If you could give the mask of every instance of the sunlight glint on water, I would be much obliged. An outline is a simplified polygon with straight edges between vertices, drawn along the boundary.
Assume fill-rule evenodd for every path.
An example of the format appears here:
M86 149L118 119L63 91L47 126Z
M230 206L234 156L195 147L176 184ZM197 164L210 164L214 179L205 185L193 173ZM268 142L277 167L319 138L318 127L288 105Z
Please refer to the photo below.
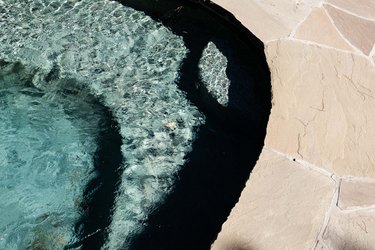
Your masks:
M60 249L73 238L73 224L79 217L79 208L82 198L83 184L87 183L92 176L93 164L93 158L96 148L96 137L99 130L100 113L96 113L90 104L67 97L46 94L39 90L14 83L11 85L0 82L0 207L1 214L0 227L0 249ZM88 111L83 118L71 116L66 113L79 113L79 109Z
M38 69L32 76L32 85L45 92L53 92L63 80L73 79L110 109L120 126L120 132L123 138L122 153L124 157L122 179L113 210L113 219L110 227L101 229L110 233L104 248L111 249L127 248L132 236L141 230L149 215L170 191L194 139L195 130L205 121L203 115L186 100L184 93L177 88L178 70L187 51L182 40L170 31L141 12L125 7L114 1L84 0L55 1L3 0L0 4L0 59L11 62L18 62ZM74 208L68 205L61 216L66 216L66 212ZM77 185L85 185L81 180L77 180ZM13 234L22 234L19 230Z

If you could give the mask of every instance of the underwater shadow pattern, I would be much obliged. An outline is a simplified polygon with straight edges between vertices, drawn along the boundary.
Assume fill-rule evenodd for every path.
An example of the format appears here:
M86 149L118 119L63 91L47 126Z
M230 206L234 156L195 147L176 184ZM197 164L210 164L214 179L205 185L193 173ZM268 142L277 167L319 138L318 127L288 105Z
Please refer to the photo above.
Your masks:
M202 5L190 1L160 0L120 0L122 4L142 11L167 26L175 33L182 36L189 52L181 67L179 88L187 93L187 98L205 114L207 121L199 130L191 152L187 157L186 162L179 174L175 189L166 199L163 205L149 216L146 229L133 240L131 249L209 249L233 207L236 203L253 167L262 151L271 104L271 92L270 75L263 50L263 44L239 23L233 16L218 6L207 3ZM229 102L227 107L223 107L207 92L200 80L198 64L204 49L209 41L214 42L217 47L227 58L228 62L226 74L231 82L229 90Z
M96 176L89 182L84 191L83 197L84 202L81 206L82 212L81 220L76 223L75 230L80 237L80 241L72 244L65 247L65 249L74 249L79 246L82 249L99 249L103 245L108 234L107 228L111 222L111 216L117 192L121 179L122 170L121 166L123 161L121 150L122 138L119 132L119 126L109 110L105 108L104 112L103 123L104 130L101 131L98 142L98 148L95 154L94 161Z

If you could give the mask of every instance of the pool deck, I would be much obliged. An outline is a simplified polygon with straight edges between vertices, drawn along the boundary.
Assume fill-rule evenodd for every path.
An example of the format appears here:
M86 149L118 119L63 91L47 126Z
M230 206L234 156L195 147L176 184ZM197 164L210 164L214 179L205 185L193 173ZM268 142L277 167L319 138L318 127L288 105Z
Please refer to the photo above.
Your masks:
M263 151L238 201L212 247L216 250L243 249L253 250L302 249L375 249L375 26L375 0L295 0L211 0L233 14L241 23L263 42L272 80L272 107Z

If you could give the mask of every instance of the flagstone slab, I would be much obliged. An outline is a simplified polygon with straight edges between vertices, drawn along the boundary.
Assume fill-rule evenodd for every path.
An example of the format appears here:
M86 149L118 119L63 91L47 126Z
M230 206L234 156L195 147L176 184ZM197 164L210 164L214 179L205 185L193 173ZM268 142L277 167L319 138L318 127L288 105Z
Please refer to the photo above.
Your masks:
M360 16L367 18L375 19L375 1L369 0L354 0L356 1L350 0L327 0L327 2L349 11Z
M326 9L333 20L336 26L346 39L359 49L366 55L369 55L374 45L375 41L375 22L374 22L354 16L333 7L329 5L324 5L325 9Z
M375 68L365 57L295 41L285 40L269 42L266 46L266 55L271 72L273 97L272 108L266 135L266 145L279 151L322 167L341 176L355 176L375 178L375 144L371 138L375 138L375 118L374 114L375 106Z
M375 114L375 55L372 51L375 41L375 2L371 0L282 1L270 0L213 0L234 14L245 26L265 43L265 51L272 78L272 108L263 151L240 197L213 246L214 250L244 249L248 250L279 249L354 249L369 250L375 247L375 153ZM322 168L328 171L315 172L309 168L317 170ZM339 186L334 180L341 181Z
M212 248L216 250L239 249L267 250L272 249L309 249L316 244L316 240L323 224L325 213L331 202L335 185L334 181L329 177L312 170L305 168L283 156L270 150L264 149L256 166L249 179L238 203L232 211L219 236Z
M375 182L369 182L354 180L343 180L340 185L338 205L341 209L353 209L364 208L372 206L375 206Z
M302 0L298 1L280 0L271 0L267 1L261 0L235 0L237 1L229 0L211 0L215 3L234 14L235 17L246 27L261 40L264 42L275 39L287 37L297 25L299 23L308 15L312 8L318 5L322 1L318 0Z
M370 250L374 249L375 243L375 210L363 211L359 211L351 213L344 213L335 208L329 220L328 225L324 232L323 236L320 243L316 249L333 250L339 249L362 250Z
M330 20L326 13L324 9L320 8L315 8L309 16L299 27L295 35L296 38L305 40L312 41L332 47L344 50L353 51L352 47L344 40Z

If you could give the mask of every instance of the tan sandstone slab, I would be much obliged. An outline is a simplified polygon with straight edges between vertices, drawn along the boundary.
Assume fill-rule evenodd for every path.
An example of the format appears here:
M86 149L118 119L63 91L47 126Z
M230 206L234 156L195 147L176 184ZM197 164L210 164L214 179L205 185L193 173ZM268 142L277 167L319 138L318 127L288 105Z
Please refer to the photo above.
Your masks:
M212 1L234 14L234 15L238 20L261 40L264 42L275 39L287 37L300 21L301 21L306 17L313 7L317 6L322 1L318 0L302 0L298 1L282 0L271 0L267 1L261 0L212 0Z
M356 1L350 0L327 0L327 2L335 5L341 8L345 9L358 15L367 18L375 19L375 1L371 0L354 0Z
M300 25L295 35L295 37L300 39L312 41L332 47L344 50L353 51L352 47L343 39L327 15L324 9L320 8L315 8L311 13L309 17Z
M371 206L375 206L375 182L367 182L355 180L343 180L340 185L339 197L338 202L338 206L342 209L346 209L365 208Z
M331 201L335 184L332 179L314 171L304 168L298 164L270 150L264 149L242 193L239 201L224 224L221 232L213 245L212 249L217 250L241 249L254 250L285 249L310 249L315 245L318 234L323 224L325 213L329 206Z
M324 232L323 236L316 249L333 250L339 249L358 250L373 250L375 247L375 210L364 211L360 211L349 213L340 212L337 208L332 213L332 214L329 220L328 225Z
M375 178L375 142L370 138L375 138L375 83L375 68L367 58L335 50L288 40L281 40L268 43L266 47L267 60L271 71L273 99L272 108L266 135L266 145L279 151L322 167L341 176L358 176Z
M324 5L329 14L332 18L336 26L344 36L347 39L355 46L362 51L365 55L369 55L372 49L375 42L375 23L349 14L338 9L334 8L329 5Z

